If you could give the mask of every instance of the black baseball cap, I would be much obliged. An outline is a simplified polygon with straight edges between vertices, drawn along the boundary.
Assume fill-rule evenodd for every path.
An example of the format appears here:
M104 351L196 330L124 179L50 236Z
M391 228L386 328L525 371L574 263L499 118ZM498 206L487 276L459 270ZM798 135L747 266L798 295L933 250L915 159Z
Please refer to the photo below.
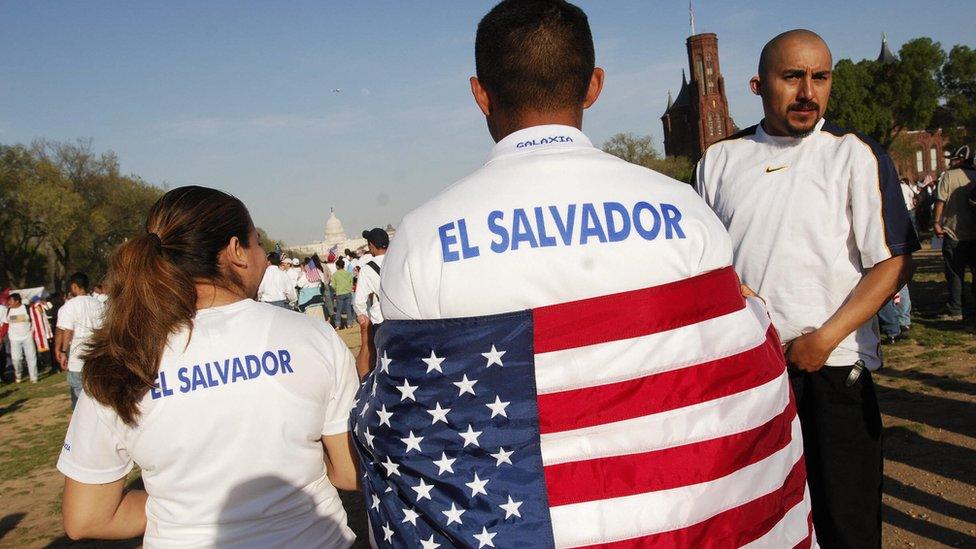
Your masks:
M389 245L389 236L386 231L380 228L375 228L363 231L362 236L368 242L379 248L387 248Z

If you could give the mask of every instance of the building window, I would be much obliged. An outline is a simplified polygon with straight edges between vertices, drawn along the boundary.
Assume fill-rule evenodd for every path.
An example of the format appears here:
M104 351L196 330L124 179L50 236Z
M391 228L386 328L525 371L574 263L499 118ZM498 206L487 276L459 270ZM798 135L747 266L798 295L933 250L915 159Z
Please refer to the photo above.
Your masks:
M930 149L930 162L931 170L934 171L938 170L937 148L933 145Z
M702 95L706 94L706 88L704 76L704 68L702 59L699 55L696 58L696 79L699 85L699 88Z
M714 122L713 117L711 113L710 112L707 116L707 126L708 136L710 137L714 135Z
M922 150L916 150L916 171L918 175L925 171L924 168L923 154Z

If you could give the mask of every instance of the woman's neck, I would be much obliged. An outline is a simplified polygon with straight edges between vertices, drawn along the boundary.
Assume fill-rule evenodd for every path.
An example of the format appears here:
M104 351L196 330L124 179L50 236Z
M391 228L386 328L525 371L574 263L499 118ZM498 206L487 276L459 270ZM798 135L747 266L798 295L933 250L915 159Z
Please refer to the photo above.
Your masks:
M197 310L228 305L242 300L247 298L241 292L232 290L218 286L210 282L196 284L197 301L196 306Z

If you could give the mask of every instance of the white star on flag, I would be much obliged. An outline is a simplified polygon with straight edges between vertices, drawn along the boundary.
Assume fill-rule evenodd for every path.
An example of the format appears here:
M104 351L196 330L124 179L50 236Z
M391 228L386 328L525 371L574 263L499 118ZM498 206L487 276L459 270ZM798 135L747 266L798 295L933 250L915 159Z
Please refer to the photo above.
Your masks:
M388 358L386 351L385 350L383 355L380 359L381 362L380 371L384 373L389 373L389 366L393 360Z
M461 515L466 512L464 509L457 509L453 501L451 504L451 509L447 511L442 511L442 514L446 515L447 519L446 525L449 526L455 522L462 525Z
M395 387L400 391L401 395L401 402L409 398L414 401L416 401L414 394L418 387L419 386L411 386L406 378L404 381L403 385Z
M486 404L487 407L492 410L491 418L495 418L497 414L507 418L506 408L511 402L504 402L500 401L500 397L496 395L495 403Z
M393 416L393 412L387 412L384 404L381 409L376 411L379 417L379 425L386 425L392 428L389 420Z
M413 509L409 508L403 508L404 515L404 519L400 522L403 523L410 522L414 526L416 526L416 519L419 518L419 514L414 511Z
M465 393L469 393L474 396L476 396L475 392L472 387L479 381L477 379L473 380L469 380L465 374L460 382L453 382L453 384L459 388L459 392L458 397Z
M464 439L463 447L467 447L470 443L476 446L480 446L477 438L483 433L480 431L474 431L470 423L467 432L461 432L457 433Z
M438 421L442 421L446 424L448 423L446 419L447 414L452 409L448 408L442 408L439 402L437 402L434 409L427 410L432 416L432 425L437 423Z
M521 501L514 501L509 494L507 503L498 506L506 511L505 519L515 516L521 518L519 507L524 503Z
M399 464L394 463L387 455L386 461L381 464L386 470L386 474L389 479L393 476L399 476L399 470L398 472Z
M414 435L410 430L408 438L400 438L400 440L406 444L406 449L405 453L408 453L411 449L415 449L419 452L422 452L420 444L424 437L418 437Z
M515 452L511 451L506 451L502 446L497 453L493 454L488 454L492 457L496 459L496 466L499 466L503 463L513 464L511 463L510 456Z
M366 414L369 408L369 402L365 402L361 412L360 417L365 417Z
M417 492L417 499L418 503L421 499L425 499L432 500L430 493L434 486L435 485L427 485L422 478L420 480L420 484L411 488Z
M482 533L473 535L474 538L479 541L478 549L480 549L485 546L495 547L492 540L498 533L491 533L487 531L486 527L483 527Z
M473 481L464 485L468 486L472 490L471 497L473 497L480 493L487 496L487 493L485 489L485 485L489 482L489 479L480 479L476 472Z
M439 468L438 475L440 475L445 472L454 473L453 464L456 460L456 458L452 458L450 459L446 457L446 453L442 452L442 458L433 462Z
M491 351L482 354L487 360L486 368L496 364L500 366L504 366L502 362L501 358L507 351L497 351L495 346L492 344Z
M371 508L377 511L380 504L380 500L376 494L372 494L371 499L372 499L372 503Z
M427 364L427 369L426 373L430 373L431 371L436 370L440 373L443 373L441 366L441 363L446 359L442 357L437 357L432 349L430 358L421 359L423 362Z
M385 523L382 529L383 529L384 535L384 541L391 541L391 540L393 536L394 532L393 530L389 528L389 522Z
M442 546L434 541L434 536L432 533L428 540L420 540L421 543L424 549L436 549Z
M365 428L363 435L366 440L367 446L371 448L373 448L373 440L375 436L371 434L368 427Z

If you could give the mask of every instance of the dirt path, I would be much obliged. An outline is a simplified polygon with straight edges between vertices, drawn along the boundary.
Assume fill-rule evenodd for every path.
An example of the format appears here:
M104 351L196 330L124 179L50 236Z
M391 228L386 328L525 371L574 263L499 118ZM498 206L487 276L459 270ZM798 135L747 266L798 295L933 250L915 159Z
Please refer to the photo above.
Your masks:
M938 254L926 250L917 256L920 267L911 286L915 317L910 339L885 347L886 367L876 377L885 426L885 446L884 547L976 547L976 341L971 326L928 320L924 316L938 308L942 299L941 264ZM0 547L88 546L68 541L61 530L59 501L62 479L54 467L69 415L67 388L63 375L45 377L38 385L0 385ZM364 525L362 500L346 493L344 499L355 529L361 534ZM343 340L356 352L359 345L358 329L342 331ZM131 547L138 542L111 544Z

